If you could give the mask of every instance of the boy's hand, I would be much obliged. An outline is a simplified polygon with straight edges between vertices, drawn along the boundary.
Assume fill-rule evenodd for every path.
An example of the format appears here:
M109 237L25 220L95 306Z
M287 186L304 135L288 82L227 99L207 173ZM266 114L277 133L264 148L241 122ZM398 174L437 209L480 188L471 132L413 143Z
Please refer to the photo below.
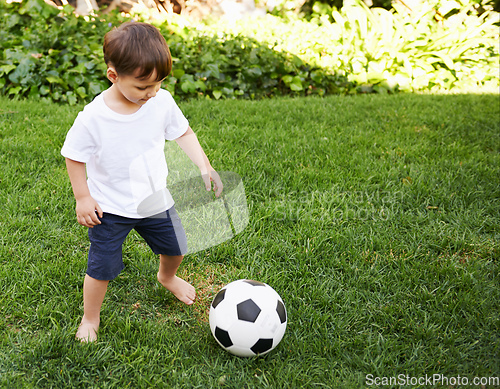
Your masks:
M215 170L212 170L207 173L202 173L202 178L205 184L207 192L211 190L211 184L213 181L213 188L216 197L219 197L223 189L223 185L219 175L218 174Z
M198 140L196 135L189 126L187 130L183 135L176 139L176 141L181 148L186 154L195 164L200 169L203 181L204 181L207 191L211 191L212 181L214 184L215 197L219 197L222 191L223 187L221 180L217 172L212 167Z
M98 203L90 196L86 196L76 201L76 209L77 219L78 223L86 227L91 228L96 225L101 224L101 221L98 219L103 217L103 212Z

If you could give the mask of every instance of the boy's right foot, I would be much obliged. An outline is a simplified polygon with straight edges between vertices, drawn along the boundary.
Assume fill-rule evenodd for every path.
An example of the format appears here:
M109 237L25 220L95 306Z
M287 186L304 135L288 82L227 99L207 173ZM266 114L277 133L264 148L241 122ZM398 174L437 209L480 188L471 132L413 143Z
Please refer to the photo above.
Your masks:
M184 280L174 275L173 277L167 278L162 277L158 271L157 277L158 281L168 290L174 294L178 299L188 305L192 305L196 299L196 295L195 288L190 284Z
M87 343L96 341L97 339L97 333L99 326L99 324L95 325L97 324L91 322L84 319L82 319L82 321L77 331L76 335L76 339L83 343Z

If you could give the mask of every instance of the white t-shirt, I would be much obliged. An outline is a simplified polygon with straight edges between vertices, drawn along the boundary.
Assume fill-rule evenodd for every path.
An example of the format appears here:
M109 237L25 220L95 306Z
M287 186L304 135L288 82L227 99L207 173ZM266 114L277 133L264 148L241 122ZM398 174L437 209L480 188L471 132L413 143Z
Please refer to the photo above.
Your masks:
M165 140L173 140L181 136L187 131L189 123L180 110L169 92L161 88L154 98L149 99L137 112L127 115L116 113L105 104L102 93L99 95L80 112L68 133L61 154L66 158L85 163L87 171L87 181L91 196L95 199L104 212L131 218L142 218L155 215L170 208L175 203L166 187L166 179L168 172L164 151Z

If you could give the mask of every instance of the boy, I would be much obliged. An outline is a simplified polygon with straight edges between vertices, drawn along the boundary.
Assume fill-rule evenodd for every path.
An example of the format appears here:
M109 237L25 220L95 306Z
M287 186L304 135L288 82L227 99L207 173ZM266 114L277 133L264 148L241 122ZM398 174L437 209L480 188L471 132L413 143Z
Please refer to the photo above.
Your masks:
M187 249L186 238L172 198L166 187L167 167L164 152L165 140L175 140L187 155L199 168L207 190L213 185L216 196L220 195L223 187L219 176L212 167L189 124L169 93L161 88L161 82L171 71L172 61L166 41L156 28L144 23L128 22L106 34L103 46L104 58L107 65L107 77L113 85L98 96L80 112L68 133L61 154L65 157L68 172L76 201L77 222L88 228L90 243L87 272L83 287L84 315L75 337L82 342L96 341L100 320L100 311L109 281L117 277L123 268L122 245L127 235L133 228L144 238L155 254L161 255L157 280L181 301L189 305L193 304L196 294L193 286L175 275Z

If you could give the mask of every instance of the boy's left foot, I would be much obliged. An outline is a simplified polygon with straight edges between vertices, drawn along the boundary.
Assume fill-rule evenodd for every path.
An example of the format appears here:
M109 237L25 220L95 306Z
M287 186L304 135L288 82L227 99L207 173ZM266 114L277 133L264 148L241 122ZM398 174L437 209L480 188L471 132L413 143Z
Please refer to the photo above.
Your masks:
M176 276L166 279L160 277L160 273L158 273L157 276L158 281L168 290L174 294L178 299L188 305L192 305L196 299L196 295L195 288L190 284L184 280Z

